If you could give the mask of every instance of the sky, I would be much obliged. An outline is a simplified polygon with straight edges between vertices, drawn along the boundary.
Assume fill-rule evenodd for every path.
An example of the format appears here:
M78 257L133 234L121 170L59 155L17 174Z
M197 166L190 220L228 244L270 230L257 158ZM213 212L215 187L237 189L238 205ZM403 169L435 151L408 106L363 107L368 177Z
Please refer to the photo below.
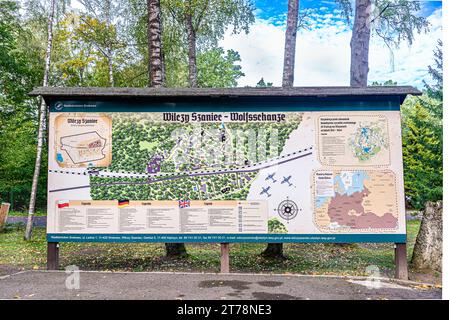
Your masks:
M310 25L308 29L302 30L297 34L295 71L294 86L349 86L350 50L351 29L341 15L334 0L300 0L300 10L308 10L310 14ZM287 8L287 0L254 0L256 21L252 26L248 34L232 34L228 31L219 45L226 49L232 49L238 51L242 60L240 64L245 75L237 81L239 86L253 86L263 77L266 82L273 82L273 86L280 86L282 77L284 39ZM424 80L432 82L428 72L428 66L433 64L433 52L437 44L437 40L442 38L442 14L441 1L421 1L421 10L420 15L427 17L430 24L428 33L414 34L414 44L410 45L405 41L397 48L393 48L392 53L381 40L375 36L371 37L369 62L370 68L368 78L369 84L375 81L383 83L388 80L396 81L400 85L412 85L422 89Z

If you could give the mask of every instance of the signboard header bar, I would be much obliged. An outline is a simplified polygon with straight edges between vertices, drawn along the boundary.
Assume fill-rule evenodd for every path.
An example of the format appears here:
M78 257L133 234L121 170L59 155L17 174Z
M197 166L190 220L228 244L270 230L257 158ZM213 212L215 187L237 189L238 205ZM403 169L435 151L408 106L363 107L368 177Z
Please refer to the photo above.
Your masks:
M67 97L74 98L80 97L89 98L109 97L120 98L142 98L146 97L150 98L159 97L234 97L330 97L353 96L398 96L404 99L408 94L415 95L422 94L419 90L411 86L372 86L370 87L300 87L285 88L279 87L257 88L248 88L244 87L236 88L136 88L122 87L118 88L106 87L36 87L30 94L30 96L56 97L61 98Z

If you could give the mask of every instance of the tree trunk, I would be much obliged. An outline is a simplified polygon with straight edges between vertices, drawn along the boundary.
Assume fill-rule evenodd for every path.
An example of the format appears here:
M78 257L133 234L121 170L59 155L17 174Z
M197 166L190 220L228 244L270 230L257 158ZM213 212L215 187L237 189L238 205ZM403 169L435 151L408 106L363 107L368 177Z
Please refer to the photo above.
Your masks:
M165 72L162 48L162 26L161 15L160 0L147 0L148 20L148 59L149 87L164 87ZM165 243L166 253L167 257L177 257L184 256L187 254L185 246L183 243Z
M183 257L187 255L187 252L184 243L165 243L166 252L166 256L169 257Z
M264 257L269 258L281 259L285 259L285 257L283 254L283 243L268 243L266 248L262 253L261 255Z
M108 55L107 60L108 60L109 78L109 83L110 87L114 87L115 83L114 84L113 67L112 54L111 50L108 50Z
M110 87L114 87L115 83L114 84L113 67L113 52L112 45L108 40L108 46L106 50L107 52L108 69L109 83ZM106 17L106 24L108 31L111 25L111 0L106 0L105 6L106 5L105 11Z
M191 13L187 13L185 19L187 33L188 39L188 49L189 71L189 84L191 88L197 87L197 74L196 51L196 33L193 26L192 17Z
M292 87L294 80L295 57L296 39L298 24L299 0L288 0L288 7L287 26L285 34L284 61L283 68L283 72L282 87Z
M296 39L298 24L299 0L288 0L288 7L287 26L285 34L284 57L282 83L282 87L293 87L294 79L295 58L296 44ZM262 256L269 258L279 258L284 259L283 250L283 243L268 243L266 249L262 252Z
M412 266L417 269L427 269L442 272L442 240L443 224L442 220L443 206L443 200L434 203L430 202L427 202L423 215L421 224L414 248L412 259Z
M352 36L350 44L351 48L350 82L350 86L359 87L366 87L368 78L369 66L369 49L371 30L371 0L356 0L356 4L354 22L352 32Z
M160 0L147 0L148 12L148 43L149 65L148 71L149 75L150 86L155 87L161 87L164 85L163 81L164 77L163 74L162 47L161 30L162 26L161 15Z
M37 143L37 151L31 191L28 215L26 228L24 236L25 240L30 240L32 236L33 219L35 211L35 205L42 158L42 150L46 123L47 107L43 98L40 98L39 121ZM53 28L55 9L55 0L52 0L48 21L47 31L48 35L45 62L43 85L44 87L48 86L48 82L50 67L52 46Z

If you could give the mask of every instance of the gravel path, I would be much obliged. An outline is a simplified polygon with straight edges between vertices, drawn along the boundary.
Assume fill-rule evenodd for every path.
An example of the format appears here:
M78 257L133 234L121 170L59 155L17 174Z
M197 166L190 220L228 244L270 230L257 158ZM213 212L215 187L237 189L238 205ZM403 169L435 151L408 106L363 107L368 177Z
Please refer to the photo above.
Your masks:
M363 278L336 277L326 276L308 276L256 274L221 274L134 272L87 272L79 271L74 274L67 271L26 271L7 276L0 277L0 299L143 299L166 300L170 299L187 300L192 299L196 300L211 299L215 300L238 299L296 300L309 299L347 299L351 300L382 299L441 299L441 289L432 287L425 287L409 282L399 282L388 279L370 280Z

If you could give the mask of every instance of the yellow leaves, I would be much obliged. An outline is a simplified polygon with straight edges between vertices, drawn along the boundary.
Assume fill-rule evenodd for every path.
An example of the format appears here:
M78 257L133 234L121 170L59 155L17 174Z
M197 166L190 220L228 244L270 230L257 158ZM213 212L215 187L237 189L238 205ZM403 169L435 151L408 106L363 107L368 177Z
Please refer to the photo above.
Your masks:
M427 284L418 284L420 285L416 285L412 286L413 288L423 290L428 290L434 287L434 286Z

